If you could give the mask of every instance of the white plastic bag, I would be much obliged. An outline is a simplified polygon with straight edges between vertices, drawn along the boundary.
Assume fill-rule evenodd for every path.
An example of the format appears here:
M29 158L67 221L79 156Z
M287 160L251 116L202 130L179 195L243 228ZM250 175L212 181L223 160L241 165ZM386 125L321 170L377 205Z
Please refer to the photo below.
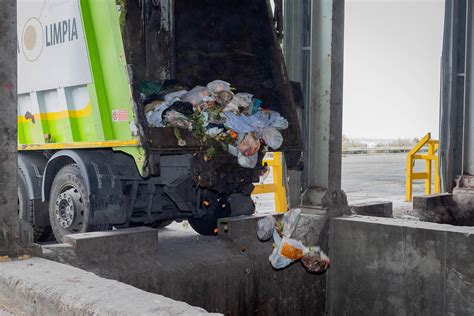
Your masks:
M282 220L283 224L283 237L290 238L294 231L298 222L300 217L301 209L292 209L287 212L284 215Z
M183 114L179 112L172 110L169 111L165 113L164 123L168 126L176 127L189 130L190 131L192 130L193 124L192 120L191 120Z
M205 97L210 96L210 92L208 88L206 87L201 86L197 86L182 96L181 99L183 101L192 103L194 107L195 107L202 102Z
M285 237L279 238L279 242L277 244L277 240L275 240L276 246L273 251L269 258L270 262L275 269L281 269L286 267L296 260L300 260L309 251L300 241L292 239ZM274 236L275 239L275 233Z
M220 80L215 80L213 81L208 83L207 86L207 87L212 94L215 95L222 91L231 91L230 84L227 82Z
M244 111L248 110L250 105L252 101L252 96L254 95L247 93L237 93L227 105L224 110L224 112L229 111L238 114L242 112L240 111Z
M260 241L265 241L269 240L272 236L277 222L274 216L270 215L260 219L257 223L257 236Z
M163 112L171 106L171 104L167 102L163 102L156 107L153 112L148 112L146 115L149 125L156 127L162 127L164 126L163 117L162 119L163 113ZM152 114L147 114L150 113Z
M189 91L185 90L181 90L179 91L173 92L165 95L164 100L165 98L165 102L167 102L174 103L171 101L181 100L179 99Z
M283 137L281 133L275 128L270 126L263 129L261 134L263 139L267 145L271 148L276 150L277 149L282 145L283 141Z
M254 168L256 165L258 161L258 153L257 153L252 156L246 156L241 153L239 149L238 156L238 161L239 165L245 168Z

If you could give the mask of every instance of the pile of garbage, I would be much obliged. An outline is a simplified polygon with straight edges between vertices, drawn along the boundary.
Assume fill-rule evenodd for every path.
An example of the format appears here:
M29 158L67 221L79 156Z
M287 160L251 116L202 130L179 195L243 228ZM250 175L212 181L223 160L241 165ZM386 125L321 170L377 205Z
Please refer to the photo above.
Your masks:
M273 237L274 244L274 248L269 260L273 268L278 269L282 269L288 266L295 261L300 260L307 272L318 274L324 273L330 267L330 261L326 254L317 246L312 246L306 247L301 241L293 239L291 237L299 221L301 209L292 209L285 213L282 219L277 221L274 216L270 215L259 220L257 224L257 236L260 241L267 241Z
M263 153L267 151L267 146L275 150L282 146L283 138L280 130L288 128L288 121L278 113L263 106L263 102L251 94L242 92L236 93L229 83L221 80L210 81L206 86L197 86L188 91L176 81L169 80L161 84L151 81L143 82L140 87L142 101L145 105L145 112L149 125L153 127L173 127L179 146L185 146L186 142L181 136L180 129L192 132L193 137L197 139L208 148L204 157L207 161L214 156L216 149L213 145L218 144L221 148L237 158L240 166L253 169L257 164L259 151Z

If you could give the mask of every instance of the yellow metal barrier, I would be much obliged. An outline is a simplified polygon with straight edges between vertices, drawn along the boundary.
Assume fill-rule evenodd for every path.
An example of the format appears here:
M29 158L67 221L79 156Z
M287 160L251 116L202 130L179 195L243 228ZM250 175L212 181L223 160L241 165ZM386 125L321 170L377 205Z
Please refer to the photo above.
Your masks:
M252 194L274 193L275 201L275 208L277 213L283 213L287 211L287 207L286 189L285 185L283 181L283 173L282 152L273 152L273 159L264 159L262 163L267 163L267 165L273 169L273 179L274 183L268 184L256 184Z
M439 141L431 139L431 133L427 133L413 148L407 155L406 168L406 200L407 202L412 200L413 192L412 193L413 180L425 180L425 194L427 195L431 194L432 170L432 162L434 162L434 193L440 193L440 181L438 159L437 150L438 152ZM425 172L414 172L413 169L415 160L425 160L426 165ZM426 145L428 146L427 154L421 154L417 153Z

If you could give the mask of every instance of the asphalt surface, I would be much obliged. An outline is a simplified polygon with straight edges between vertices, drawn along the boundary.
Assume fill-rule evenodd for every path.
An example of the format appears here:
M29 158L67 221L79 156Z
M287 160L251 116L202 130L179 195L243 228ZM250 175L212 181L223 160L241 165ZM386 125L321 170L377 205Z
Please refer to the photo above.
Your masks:
M411 211L411 203L405 202L405 179L406 173L405 169L406 159L406 154L381 154L377 155L348 155L342 158L342 188L347 195L349 204L376 201L389 201L393 202L394 208L394 216L399 217L405 215L409 215ZM424 195L424 180L416 180L413 185L413 195ZM415 171L420 172L424 171L424 162L420 161L415 166Z
M347 155L342 157L342 188L345 192L347 196L349 204L380 201L389 201L393 202L395 215L398 217L406 214L410 214L411 208L411 203L405 202L405 179L406 173L405 169L406 159L406 154L377 154L373 155ZM257 212L266 212L273 211L274 205L273 194L263 194L253 197L257 207ZM413 195L421 195L424 193L424 182L419 180L413 184ZM425 166L420 162L414 166L416 171L420 172L424 170ZM264 183L270 183L273 181L271 173Z

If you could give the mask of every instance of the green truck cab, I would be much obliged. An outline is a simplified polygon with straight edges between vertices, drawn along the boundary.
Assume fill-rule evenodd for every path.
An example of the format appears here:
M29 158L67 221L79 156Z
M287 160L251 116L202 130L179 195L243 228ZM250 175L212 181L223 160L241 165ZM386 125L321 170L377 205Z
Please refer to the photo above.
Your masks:
M198 233L212 235L218 218L252 214L256 209L250 197L254 182L258 181L258 170L242 168L224 151L208 162L199 154L204 146L185 132L186 146L179 146L171 128L148 127L141 101L139 87L141 82L147 80L161 81L172 78L191 86L219 79L231 82L238 90L253 93L288 120L290 128L284 131L283 151L298 158L302 147L291 86L288 81L279 43L276 38L269 1L262 0L202 1L180 0L54 0L42 2L18 0L18 139L19 209L20 217L33 224L37 241L46 240L52 231L59 242L66 234L143 225L160 228L175 220L187 219Z

